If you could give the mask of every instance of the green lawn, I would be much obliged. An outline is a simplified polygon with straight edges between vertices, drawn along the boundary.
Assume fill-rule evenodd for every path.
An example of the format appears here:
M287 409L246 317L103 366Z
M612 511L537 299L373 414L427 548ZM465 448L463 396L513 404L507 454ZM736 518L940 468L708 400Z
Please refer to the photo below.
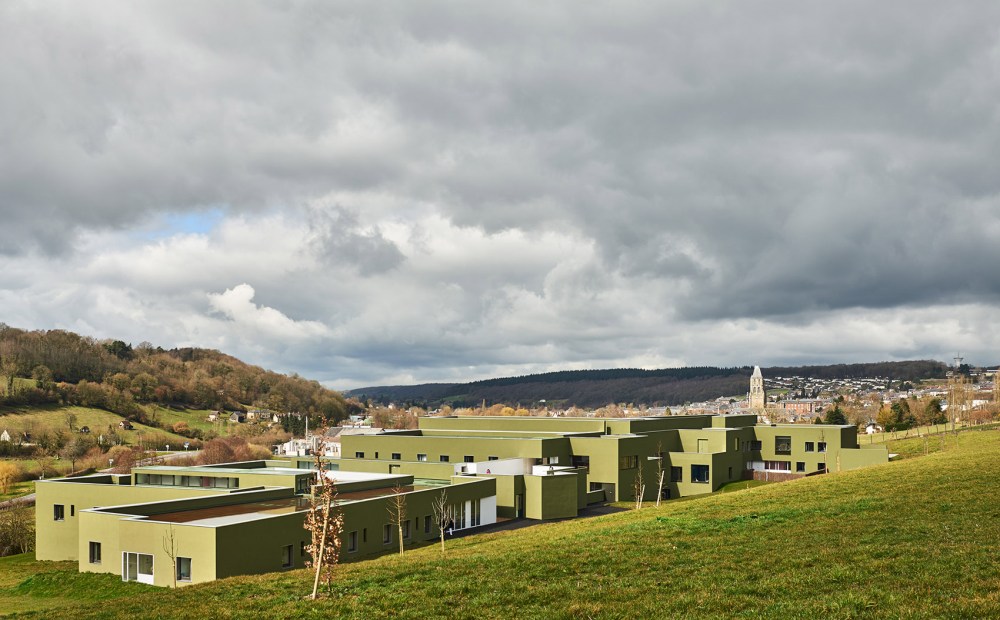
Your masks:
M0 501L4 501L32 493L34 492L34 481L17 482L8 494L0 493Z
M28 610L28 617L53 618L43 605L51 602L61 618L105 617L254 618L316 617L391 618L965 618L1000 618L1000 431L967 431L935 453L870 468L763 486L594 518L560 522L449 541L446 556L433 546L340 567L333 595L316 602L304 599L312 584L309 572L301 571L231 579L170 591L123 584L117 576L78 575L73 567L33 563L26 559L0 560L0 606L0 610ZM114 603L94 605L96 595Z

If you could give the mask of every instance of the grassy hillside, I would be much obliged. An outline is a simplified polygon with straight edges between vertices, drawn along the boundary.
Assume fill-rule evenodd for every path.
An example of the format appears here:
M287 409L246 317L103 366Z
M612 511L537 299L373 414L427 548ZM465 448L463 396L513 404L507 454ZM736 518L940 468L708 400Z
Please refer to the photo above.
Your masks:
M89 426L92 435L96 436L107 431L109 426L116 429L123 417L104 410L79 406L67 406L43 405L42 406L20 407L13 412L0 415L0 430L8 429L11 434L27 430L36 436L44 432L50 433L60 431L71 434L77 432L69 430L66 416L70 414L75 416L75 429L85 426ZM143 434L147 440L154 435L173 442L180 447L187 439L169 431L133 422L134 431L119 431L119 435L127 446L138 444L138 437ZM199 418L204 419L200 412L184 416L185 420Z
M116 576L77 575L71 565L41 564L45 573L24 579L39 566L23 558L0 560L0 609L39 609L50 601L62 617L225 617L386 617L525 618L656 617L885 618L1000 617L1000 458L1000 431L967 431L938 452L859 471L808 478L596 518L555 523L450 541L445 557L433 546L341 567L333 596L317 602L303 600L312 583L306 571L233 579L171 591L122 584ZM94 591L114 601L101 607L93 604ZM29 617L52 617L52 611L28 612Z

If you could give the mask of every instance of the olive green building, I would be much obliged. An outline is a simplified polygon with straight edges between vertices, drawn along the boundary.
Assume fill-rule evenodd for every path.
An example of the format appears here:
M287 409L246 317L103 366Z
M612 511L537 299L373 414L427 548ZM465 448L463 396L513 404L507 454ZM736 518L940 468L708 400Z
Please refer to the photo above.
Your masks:
M655 500L662 472L662 496L667 499L708 493L731 481L755 478L780 480L852 469L888 461L885 446L858 446L856 427L825 425L757 425L755 414L625 418L421 417L418 429L341 436L341 457L324 459L325 475L336 479L344 522L342 559L347 560L398 548L397 532L386 509L394 487L404 489L408 502L403 536L411 543L432 540L440 534L430 505L443 491L454 510L453 528L458 530L489 525L500 519L559 519L576 517L587 505L636 500L636 488L644 488L644 500ZM129 475L100 475L38 482L36 503L37 557L42 560L78 560L81 571L116 573L124 579L168 586L208 581L233 575L285 570L304 566L308 539L303 524L316 474L312 457L292 458L292 465L263 461L195 467L138 467Z

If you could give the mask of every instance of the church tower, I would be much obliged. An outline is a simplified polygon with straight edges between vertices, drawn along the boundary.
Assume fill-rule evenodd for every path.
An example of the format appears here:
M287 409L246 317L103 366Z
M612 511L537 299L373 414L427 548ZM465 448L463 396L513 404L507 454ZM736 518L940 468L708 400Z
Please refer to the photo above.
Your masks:
M750 380L749 403L751 411L765 411L766 397L764 387L764 380L760 370L759 366L755 366Z

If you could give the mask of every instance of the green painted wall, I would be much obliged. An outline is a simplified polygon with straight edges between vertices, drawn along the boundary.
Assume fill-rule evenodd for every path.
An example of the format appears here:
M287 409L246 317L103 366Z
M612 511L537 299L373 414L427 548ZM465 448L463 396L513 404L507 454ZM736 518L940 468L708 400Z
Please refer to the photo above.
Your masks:
M529 476L524 476L524 481L526 492L526 518L539 520L576 517L578 508L578 491L577 476L573 474L564 474L558 473L553 475Z

